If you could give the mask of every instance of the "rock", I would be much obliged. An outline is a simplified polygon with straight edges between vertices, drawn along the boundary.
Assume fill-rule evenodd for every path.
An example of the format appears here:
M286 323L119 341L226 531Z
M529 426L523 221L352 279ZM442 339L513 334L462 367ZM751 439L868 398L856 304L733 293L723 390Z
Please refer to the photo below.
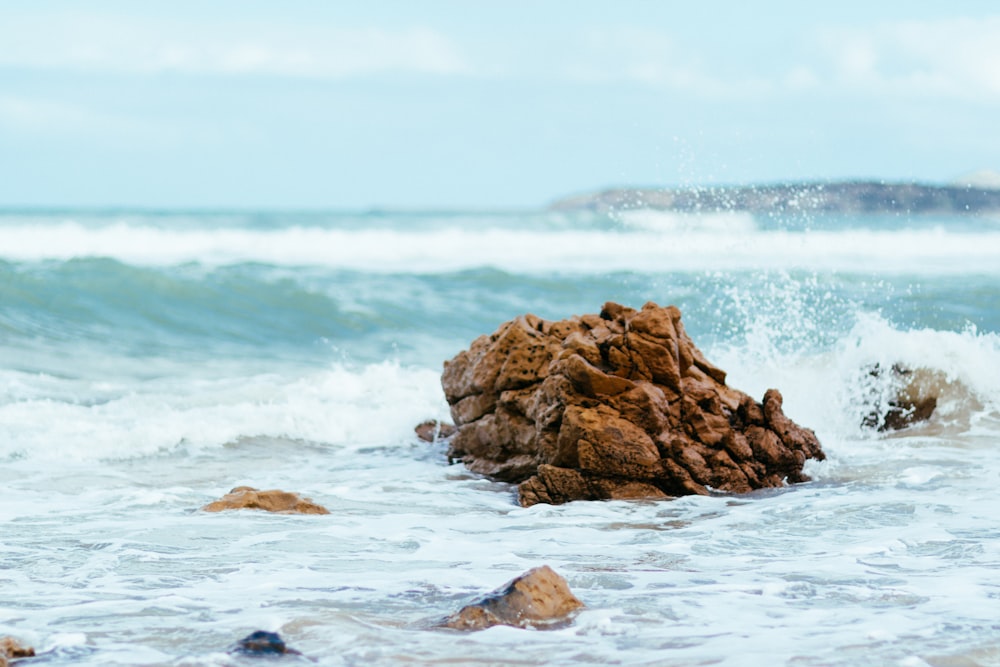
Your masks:
M446 440L453 436L457 431L454 425L434 420L429 420L423 422L415 427L415 432L420 440L427 442L433 442Z
M202 511L215 512L240 509L253 509L285 514L329 514L328 510L320 505L314 503L309 499L305 499L294 493L278 490L261 491L247 486L241 486L233 489L220 499L202 507Z
M256 655L303 655L298 651L288 647L278 633L263 631L255 631L237 642L235 646L229 652Z
M867 369L869 410L862 420L863 426L881 431L899 430L929 419L937 407L938 395L947 380L942 372L925 368L911 369L899 363L893 363L887 372L877 363Z
M569 622L573 613L585 606L570 590L567 581L548 566L541 566L528 571L477 601L464 607L445 621L444 626L460 630L479 630L498 625L507 625L522 628L530 627L539 628L559 626Z
M24 646L12 637L0 637L0 667L7 667L11 660L36 656L35 652L33 648Z
M528 314L506 323L490 336L482 336L444 365L442 385L458 431L450 441L449 458L462 460L470 470L504 481L518 483L520 504L559 503L581 499L657 498L722 491L739 493L808 480L802 471L805 460L826 458L814 433L795 424L782 413L782 395L772 388L760 403L725 384L726 373L709 362L684 332L679 309L648 303L639 310L608 302L599 314L552 322Z

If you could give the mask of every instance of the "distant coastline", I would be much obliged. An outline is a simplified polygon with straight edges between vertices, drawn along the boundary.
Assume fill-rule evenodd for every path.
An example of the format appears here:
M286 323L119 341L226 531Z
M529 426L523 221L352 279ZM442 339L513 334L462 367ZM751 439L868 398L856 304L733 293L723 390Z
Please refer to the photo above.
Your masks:
M878 181L841 181L729 186L660 188L618 188L563 198L549 205L552 210L587 210L604 211L638 209L642 208L690 213L705 212L794 213L798 212L921 214L971 214L1000 213L1000 188L950 184L887 183Z

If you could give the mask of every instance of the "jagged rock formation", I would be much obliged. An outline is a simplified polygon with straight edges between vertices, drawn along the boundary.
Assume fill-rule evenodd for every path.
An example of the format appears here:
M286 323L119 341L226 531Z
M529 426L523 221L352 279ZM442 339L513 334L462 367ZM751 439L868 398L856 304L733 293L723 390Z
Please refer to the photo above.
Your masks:
M449 457L462 460L471 470L501 480L519 483L519 502L525 506L541 502L554 504L580 499L659 498L688 494L707 494L711 489L738 493L807 480L801 471L806 458L825 458L814 432L799 427L783 414L781 393L769 389L761 403L725 384L725 372L708 362L683 329L679 309L648 303L639 311L608 302L599 313L553 322L528 314L506 323L490 336L482 336L445 365L441 381L458 431L450 443Z
M202 507L202 511L215 512L240 509L251 509L288 514L330 514L327 509L294 493L280 490L270 490L262 491L246 486L240 486L233 489L220 499Z
M523 628L529 627L540 628L562 625L570 619L572 614L585 606L571 591L565 579L548 566L541 566L528 571L477 601L463 608L444 621L443 626L461 630L480 630L500 624Z

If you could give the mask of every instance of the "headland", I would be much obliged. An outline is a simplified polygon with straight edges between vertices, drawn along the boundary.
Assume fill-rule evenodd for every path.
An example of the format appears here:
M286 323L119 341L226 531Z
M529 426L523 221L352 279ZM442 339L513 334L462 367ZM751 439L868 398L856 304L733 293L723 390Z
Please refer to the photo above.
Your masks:
M945 184L895 183L859 180L855 181L786 183L753 185L722 185L716 186L615 188L563 198L552 203L549 208L556 210L585 210L606 211L644 208L689 213L738 212L761 213L808 213L954 215L1000 213L1000 188L976 185Z

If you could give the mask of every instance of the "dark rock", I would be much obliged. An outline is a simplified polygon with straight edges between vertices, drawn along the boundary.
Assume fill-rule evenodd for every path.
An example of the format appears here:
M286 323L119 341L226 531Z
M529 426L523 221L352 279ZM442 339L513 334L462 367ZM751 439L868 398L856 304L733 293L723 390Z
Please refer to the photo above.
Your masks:
M294 493L278 490L270 490L262 491L246 486L241 486L233 489L224 497L201 508L203 511L214 512L241 509L252 509L285 514L330 514L327 509L313 502Z
M255 655L302 655L298 650L287 647L281 636L277 633L265 631L255 631L237 642L230 652Z
M446 441L458 431L454 425L434 420L428 420L416 426L414 430L418 438L426 442Z
M725 384L726 373L710 363L684 332L679 309L648 303L639 311L609 302L601 313L552 322L527 314L502 325L494 334L476 339L470 347L445 364L441 382L459 432L450 441L449 457L462 460L471 471L518 484L520 504L559 503L580 499L659 498L688 494L706 494L713 490L739 492L808 480L801 470L807 458L825 458L814 432L801 428L783 414L781 393L769 389L761 403Z
M464 607L445 621L443 626L461 630L479 630L498 625L507 625L522 628L550 628L564 625L571 620L572 614L585 606L570 590L566 580L548 566L542 566L528 571L477 601Z

